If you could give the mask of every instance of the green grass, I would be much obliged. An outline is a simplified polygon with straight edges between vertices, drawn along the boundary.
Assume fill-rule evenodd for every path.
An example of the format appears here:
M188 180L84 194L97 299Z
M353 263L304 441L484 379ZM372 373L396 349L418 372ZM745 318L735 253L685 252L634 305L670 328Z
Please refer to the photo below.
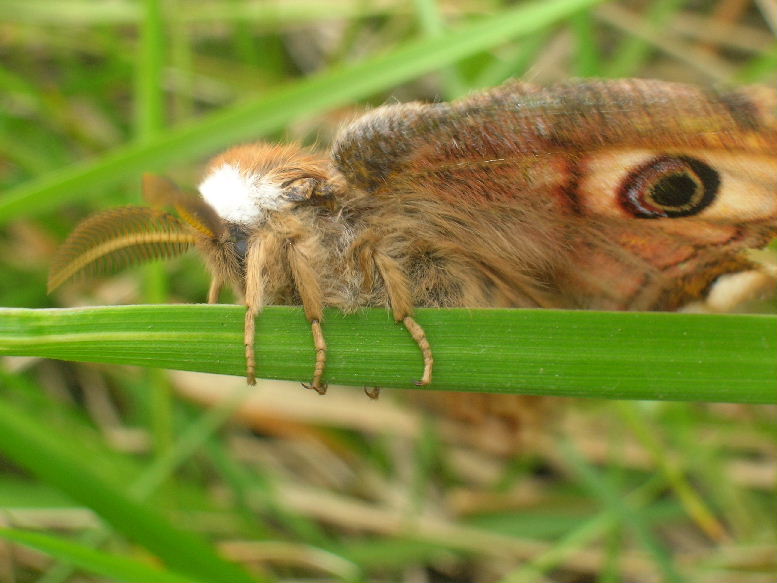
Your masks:
M418 310L418 321L425 327L437 362L432 389L627 399L644 399L777 404L777 317L764 315L723 315L535 310ZM61 359L179 369L221 374L244 375L243 329L244 309L237 306L154 305L50 310L0 310L0 355L34 356ZM330 309L324 322L329 351L326 379L333 384L410 388L422 371L421 354L408 334L385 310L371 309L349 317ZM300 308L268 307L258 319L256 346L259 378L306 380L313 370L315 354L308 324Z
M59 559L71 562L88 571L116 580L127 582L141 582L157 581L161 583L184 583L195 580L203 580L152 567L142 562L133 560L120 555L115 555L68 542L59 538L32 532L4 530L0 530L0 536L6 540L28 545ZM172 540L178 540L177 536Z
M262 138L325 144L338 125L369 106L397 100L450 98L515 76L542 83L572 76L644 76L694 81L777 82L777 50L764 20L752 6L733 23L736 33L726 33L713 8L675 0L646 3L563 0L535 2L211 1L6 1L0 4L0 304L0 388L0 502L6 539L21 544L0 567L0 579L21 581L402 580L772 580L777 569L775 418L775 306L762 305L761 315L622 314L551 311L418 311L437 356L434 387L603 398L504 402L503 416L478 425L476 402L464 393L441 393L436 400L422 391L385 391L378 402L334 385L324 398L293 385L246 388L242 379L242 308L235 306L193 306L206 296L207 282L201 266L191 259L45 295L45 277L52 251L80 219L97 209L140 201L139 174L155 169L191 186L209 155L238 141ZM333 383L407 387L420 372L420 355L405 330L380 309L350 316L327 312L328 377ZM257 346L262 375L308 381L313 358L307 323L296 308L270 308L260 317ZM122 364L212 371L238 377L207 377L126 367Z
M43 176L0 197L0 223L48 208L54 200L60 203L71 198L81 197L96 185L108 186L123 178L140 175L144 171L161 169L171 164L216 151L236 142L276 131L295 119L346 104L466 57L491 48L513 37L527 36L598 0L556 0L552 2L538 2L501 13L447 33L408 43L392 51L375 56L355 65L333 68L324 73L278 89L260 98L223 109L192 123L121 148L94 162L88 162ZM146 86L141 84L140 96L148 100Z

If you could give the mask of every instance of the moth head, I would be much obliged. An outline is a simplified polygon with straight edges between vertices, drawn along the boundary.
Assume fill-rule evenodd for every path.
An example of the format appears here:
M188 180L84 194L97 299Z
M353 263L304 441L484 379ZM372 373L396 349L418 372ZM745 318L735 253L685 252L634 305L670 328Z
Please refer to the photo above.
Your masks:
M334 193L334 187L328 162L294 145L279 146L261 143L239 145L223 153L212 160L199 187L203 199L223 221L246 227L263 222L271 211L281 211L302 204L321 204L330 201Z

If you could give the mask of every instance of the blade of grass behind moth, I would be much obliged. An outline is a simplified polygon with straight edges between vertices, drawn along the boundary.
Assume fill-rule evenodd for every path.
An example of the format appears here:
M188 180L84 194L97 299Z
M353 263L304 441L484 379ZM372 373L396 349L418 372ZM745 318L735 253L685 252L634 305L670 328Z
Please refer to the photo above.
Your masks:
M28 216L77 197L84 197L97 186L103 187L145 171L158 169L176 162L209 153L239 141L260 136L279 129L291 121L349 103L514 39L531 35L601 0L537 0L467 24L434 37L411 41L393 51L373 57L359 63L307 78L265 94L261 98L238 104L152 138L146 142L129 144L113 151L96 160L72 165L21 185L0 197L0 225L20 216Z
M0 400L0 451L9 459L65 493L75 501L95 511L118 532L142 545L172 568L197 580L229 582L248 582L252 580L242 568L220 557L212 546L193 532L176 527L150 506L131 499L120 486L94 468L88 460L78 456L48 428L19 408Z
M186 577L173 571L161 569L128 557L112 554L98 550L58 537L47 535L42 533L8 529L0 529L0 537L34 548L60 560L69 562L87 571L118 581L140 583L150 581L165 583L184 583L192 581L190 576Z

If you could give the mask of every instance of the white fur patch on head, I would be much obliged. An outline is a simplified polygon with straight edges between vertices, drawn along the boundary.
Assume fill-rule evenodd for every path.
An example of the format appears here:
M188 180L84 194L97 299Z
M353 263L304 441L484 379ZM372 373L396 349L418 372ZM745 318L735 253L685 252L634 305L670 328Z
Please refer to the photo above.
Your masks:
M226 221L248 225L260 221L265 215L267 210L278 210L290 205L290 201L283 200L280 186L260 175L243 173L238 165L232 164L223 164L208 174L198 188L204 200L215 210L218 215Z

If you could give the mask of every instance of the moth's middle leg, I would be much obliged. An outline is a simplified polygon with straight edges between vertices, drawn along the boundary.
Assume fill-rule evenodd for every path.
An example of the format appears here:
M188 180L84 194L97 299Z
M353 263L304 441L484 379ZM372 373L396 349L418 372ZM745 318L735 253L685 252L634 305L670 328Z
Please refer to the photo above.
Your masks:
M310 246L314 244L311 239L303 240L292 240L288 242L287 251L288 260L295 286L302 302L306 317L310 323L316 356L312 381L309 385L302 385L321 394L326 394L327 386L323 379L326 363L327 348L321 324L323 317L323 299L317 274L311 264L310 257Z

